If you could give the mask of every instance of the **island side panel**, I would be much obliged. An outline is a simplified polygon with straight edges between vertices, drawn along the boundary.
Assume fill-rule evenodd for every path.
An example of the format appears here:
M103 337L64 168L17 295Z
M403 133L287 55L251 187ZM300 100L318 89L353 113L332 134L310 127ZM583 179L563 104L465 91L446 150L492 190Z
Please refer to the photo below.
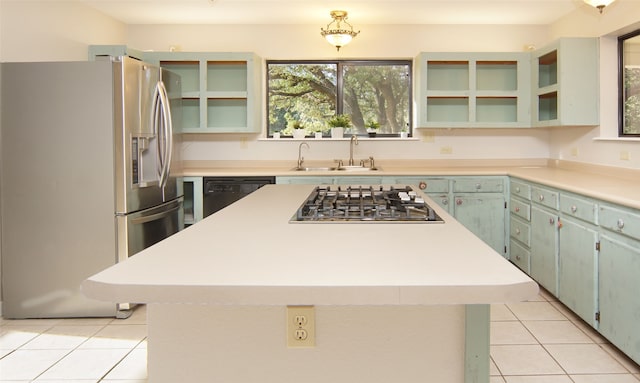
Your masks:
M189 381L237 383L303 381L308 383L349 382L386 383L396 381L407 383L429 382L460 383L465 382L465 322L466 310L464 305L410 306L315 306L316 348L288 348L286 344L286 308L282 306L224 306L177 304L150 304L148 308L148 371L150 383Z

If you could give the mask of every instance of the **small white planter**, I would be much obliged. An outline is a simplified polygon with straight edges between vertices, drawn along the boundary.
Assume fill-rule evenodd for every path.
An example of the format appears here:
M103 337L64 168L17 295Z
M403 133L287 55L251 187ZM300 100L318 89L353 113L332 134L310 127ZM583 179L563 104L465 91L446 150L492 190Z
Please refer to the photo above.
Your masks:
M303 129L294 129L293 132L293 138L296 139L304 139L306 134L305 130Z
M334 138L343 138L344 134L344 127L332 127L331 130L331 137Z
M318 139L322 139L323 137L323 133L321 132L315 132L315 138Z
M273 139L280 139L280 132L274 132L273 135Z
M400 132L400 138L404 138L402 139L408 138L408 132Z

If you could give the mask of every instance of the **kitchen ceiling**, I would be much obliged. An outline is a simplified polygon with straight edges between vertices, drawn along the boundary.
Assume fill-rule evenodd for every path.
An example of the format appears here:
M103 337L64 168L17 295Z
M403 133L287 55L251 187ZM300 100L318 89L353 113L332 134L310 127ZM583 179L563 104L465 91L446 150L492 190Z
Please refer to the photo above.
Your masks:
M347 0L340 1L327 0L73 0L85 4L128 24L314 24L319 27L328 24L331 20L329 13L334 8L349 11L349 21L357 28L362 25L371 24L550 24L572 11L581 8L596 15L598 11L580 0Z

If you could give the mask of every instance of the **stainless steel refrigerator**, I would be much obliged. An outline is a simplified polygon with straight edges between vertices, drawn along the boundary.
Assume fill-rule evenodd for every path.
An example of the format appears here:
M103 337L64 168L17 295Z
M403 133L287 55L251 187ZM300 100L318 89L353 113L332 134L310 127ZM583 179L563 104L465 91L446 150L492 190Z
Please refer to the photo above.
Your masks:
M2 227L2 309L4 318L127 316L130 302L108 303L88 299L80 291L80 283L88 277L179 231L184 226L182 181L175 176L179 171L179 122L181 118L181 90L180 77L170 72L127 57L86 62L2 63L1 163L0 186Z

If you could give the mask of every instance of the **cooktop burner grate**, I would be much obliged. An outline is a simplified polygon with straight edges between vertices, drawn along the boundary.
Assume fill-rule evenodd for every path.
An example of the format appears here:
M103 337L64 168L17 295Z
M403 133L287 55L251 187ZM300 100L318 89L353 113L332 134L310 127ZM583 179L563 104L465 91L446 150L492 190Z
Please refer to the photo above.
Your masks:
M425 203L424 199L409 186L402 187L386 186L317 186L297 211L291 222L432 222L444 222L429 205Z

